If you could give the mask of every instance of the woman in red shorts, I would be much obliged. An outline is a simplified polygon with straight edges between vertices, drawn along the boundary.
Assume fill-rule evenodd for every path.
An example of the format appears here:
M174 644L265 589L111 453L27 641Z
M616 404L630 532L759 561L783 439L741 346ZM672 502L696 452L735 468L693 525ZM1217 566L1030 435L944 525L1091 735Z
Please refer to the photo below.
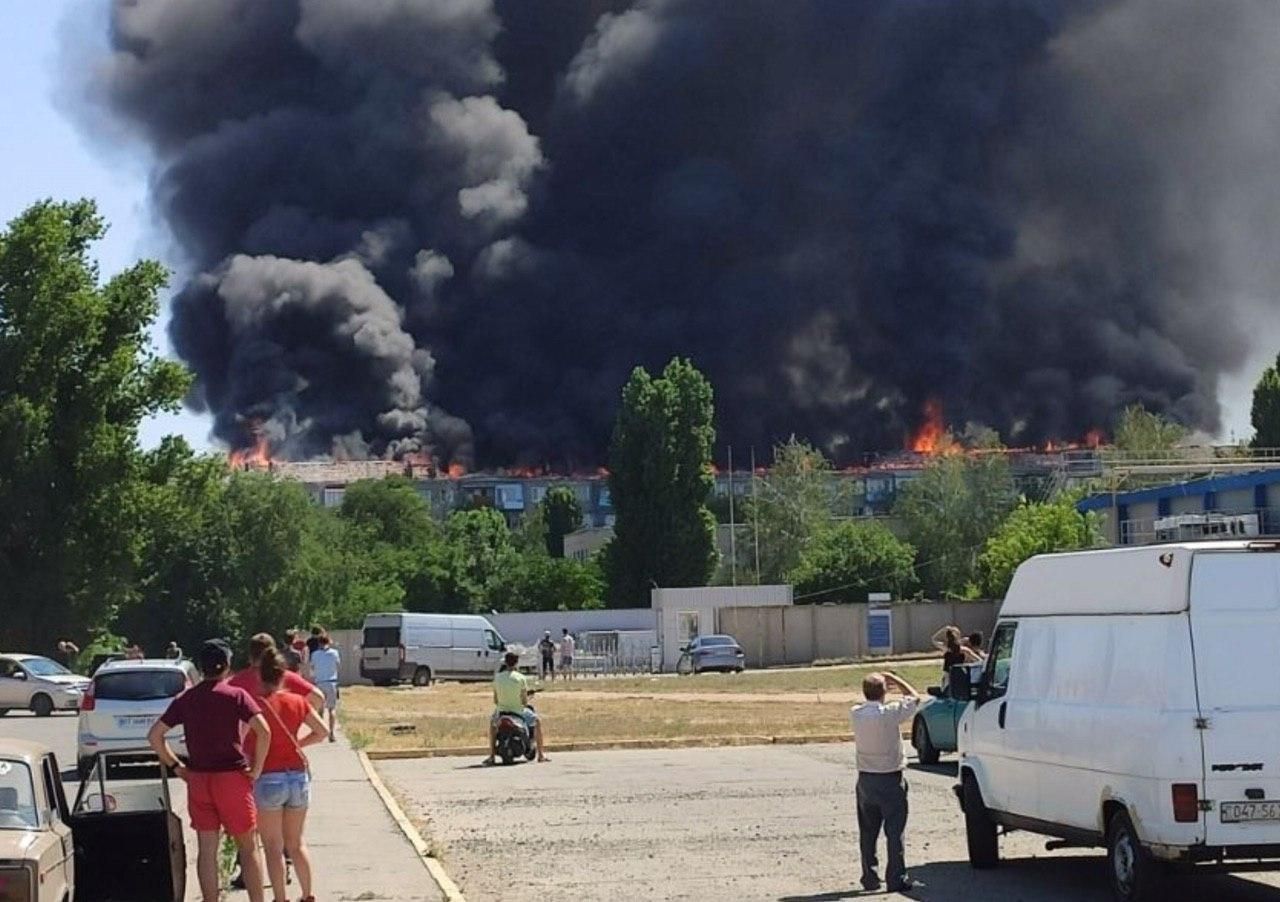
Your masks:
M254 781L261 775L270 745L271 730L257 703L246 691L226 684L231 658L230 648L220 640L209 640L201 647L196 660L203 676L202 682L177 697L149 732L149 743L164 764L172 768L186 781L191 825L197 834L198 848L197 871L204 902L215 902L220 898L217 861L220 831L225 830L236 842L250 902L262 902L264 880L255 842L257 814L253 791ZM183 725L190 763L184 766L169 747L164 735L178 725ZM241 726L247 723L258 743L252 766L241 743Z
M289 855L298 875L304 902L314 902L312 868L308 850L303 840L303 830L310 799L310 774L303 748L323 741L329 734L324 722L305 697L281 689L289 667L278 650L270 647L261 655L259 673L265 695L257 700L271 729L270 747L262 773L255 785L255 797L258 810L258 829L266 856L266 864L277 902L287 901L285 853ZM310 730L299 739L299 734L304 723Z

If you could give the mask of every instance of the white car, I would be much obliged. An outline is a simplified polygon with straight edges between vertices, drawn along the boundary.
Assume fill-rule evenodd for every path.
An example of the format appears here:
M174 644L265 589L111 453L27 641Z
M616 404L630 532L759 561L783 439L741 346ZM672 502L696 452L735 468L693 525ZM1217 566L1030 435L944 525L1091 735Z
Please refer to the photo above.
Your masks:
M195 682L195 668L187 661L149 659L106 662L98 669L80 705L77 762L82 776L91 769L94 757L100 752L146 748L149 729L172 701ZM169 733L169 740L176 753L185 758L186 750L183 732L180 726Z
M0 717L12 710L29 710L39 716L48 716L56 710L74 710L79 707L83 691L88 685L89 679L73 673L52 659L35 655L16 653L0 653Z

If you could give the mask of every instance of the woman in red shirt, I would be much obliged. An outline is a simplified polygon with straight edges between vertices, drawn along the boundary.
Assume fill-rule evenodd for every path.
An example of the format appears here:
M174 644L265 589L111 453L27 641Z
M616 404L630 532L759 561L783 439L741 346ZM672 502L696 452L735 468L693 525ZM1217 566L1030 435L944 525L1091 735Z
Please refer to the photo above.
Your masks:
M287 901L285 852L293 863L303 892L303 902L313 902L311 860L302 836L310 797L310 773L302 748L326 740L329 731L305 697L280 689L288 670L282 655L273 647L264 653L258 667L264 694L259 700L263 715L271 729L270 748L254 791L258 812L258 827L276 900ZM298 737L304 723L310 729L304 736Z

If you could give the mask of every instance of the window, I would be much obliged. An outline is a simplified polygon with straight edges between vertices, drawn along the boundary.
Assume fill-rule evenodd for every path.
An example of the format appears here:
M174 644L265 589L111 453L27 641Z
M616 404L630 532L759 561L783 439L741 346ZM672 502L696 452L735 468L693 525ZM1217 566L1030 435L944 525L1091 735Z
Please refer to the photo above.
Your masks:
M185 672L177 669L151 669L149 670L119 671L98 674L94 681L94 696L99 701L147 701L167 699L178 695L186 688L187 678Z
M22 663L23 668L33 675L43 677L65 675L69 673L67 669L53 660L43 657L27 658Z
M16 663L8 659L0 659L0 678L13 678L17 670Z
M364 648L394 648L400 645L400 631L398 627L369 627L364 630L363 643Z
M0 830L23 830L37 827L39 823L35 803L34 786L30 769L24 762L0 759Z
M51 823L62 819L61 814L66 808L66 801L60 775L57 771L52 756L45 756L42 763L42 768L45 785L46 795L50 809L45 813Z
M504 644L498 635L492 630L486 629L484 632L488 648L495 651L504 651Z
M986 695L988 699L1003 697L1007 692L1012 661L1016 623L1004 623L998 627L993 640L987 666L987 678Z

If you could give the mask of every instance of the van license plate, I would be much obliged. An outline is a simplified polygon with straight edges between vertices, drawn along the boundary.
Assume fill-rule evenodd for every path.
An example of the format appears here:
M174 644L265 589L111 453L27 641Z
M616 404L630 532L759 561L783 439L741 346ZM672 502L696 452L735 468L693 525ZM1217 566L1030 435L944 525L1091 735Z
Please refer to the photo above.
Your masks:
M1221 822L1228 823L1258 821L1280 821L1280 801L1238 801L1240 802L1221 802L1220 812Z

